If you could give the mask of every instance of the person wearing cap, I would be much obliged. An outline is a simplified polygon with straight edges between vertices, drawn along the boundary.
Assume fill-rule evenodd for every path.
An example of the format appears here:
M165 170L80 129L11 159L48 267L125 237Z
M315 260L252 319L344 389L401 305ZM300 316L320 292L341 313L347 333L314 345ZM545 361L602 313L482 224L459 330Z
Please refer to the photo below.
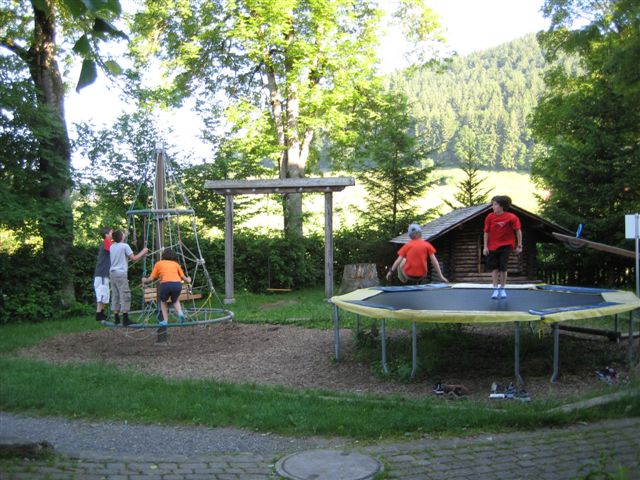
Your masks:
M430 259L434 269L439 277L443 282L448 283L448 281L443 275L438 261L435 254L436 250L431 243L422 239L422 231L420 225L414 223L409 226L408 231L410 241L401 247L398 252L398 256L386 276L387 280L390 280L396 272L399 280L403 283L418 284L425 280L427 275L428 269L427 259Z

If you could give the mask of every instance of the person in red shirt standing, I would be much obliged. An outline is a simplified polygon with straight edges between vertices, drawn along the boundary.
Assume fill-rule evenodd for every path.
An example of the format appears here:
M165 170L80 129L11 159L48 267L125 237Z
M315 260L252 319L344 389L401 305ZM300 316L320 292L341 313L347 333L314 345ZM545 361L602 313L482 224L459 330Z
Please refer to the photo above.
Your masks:
M485 219L484 228L484 242L483 253L487 258L487 266L492 272L493 290L492 299L507 298L506 288L508 259L514 247L517 254L522 253L522 241L521 222L516 215L508 211L511 205L511 198L503 194L503 196L495 196L491 199L492 211Z
M401 282L415 284L420 283L426 279L428 269L427 264L427 258L430 259L434 269L443 282L448 283L448 280L443 276L437 259L435 255L436 251L432 244L422 239L422 232L421 227L417 224L410 224L408 231L410 241L401 247L398 252L398 256L386 276L387 280L390 280L395 272L398 272L398 277Z

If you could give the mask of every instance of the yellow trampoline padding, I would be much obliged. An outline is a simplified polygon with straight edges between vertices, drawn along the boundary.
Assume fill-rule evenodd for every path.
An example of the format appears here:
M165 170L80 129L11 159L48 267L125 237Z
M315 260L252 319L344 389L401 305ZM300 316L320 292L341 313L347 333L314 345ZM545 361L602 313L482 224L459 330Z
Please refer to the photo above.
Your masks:
M454 310L434 310L403 308L396 309L384 308L375 306L375 297L383 292L380 288L371 287L354 291L349 293L332 297L331 301L339 308L357 314L373 318L385 318L427 323L485 323L535 321L550 323L599 317L627 312L640 308L640 299L631 292L615 290L604 290L597 293L602 296L603 302L609 302L602 305L570 307L565 311L531 313L527 311L469 310L458 309ZM453 284L442 290L463 288L491 290L490 286L478 284ZM537 286L532 284L509 287L509 290L537 290ZM373 305L351 302L362 302L370 300Z

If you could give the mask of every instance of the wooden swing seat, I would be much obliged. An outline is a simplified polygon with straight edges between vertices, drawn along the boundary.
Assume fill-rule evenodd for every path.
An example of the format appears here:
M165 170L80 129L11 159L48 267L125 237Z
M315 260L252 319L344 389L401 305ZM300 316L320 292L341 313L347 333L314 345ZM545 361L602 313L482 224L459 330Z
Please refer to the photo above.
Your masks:
M179 301L190 300L195 300L200 299L204 296L199 293L195 293L191 292L186 284L183 284L181 292L179 296ZM144 291L144 299L145 303L153 302L158 300L158 292L157 287L147 287ZM170 298L168 303L172 303L171 302Z

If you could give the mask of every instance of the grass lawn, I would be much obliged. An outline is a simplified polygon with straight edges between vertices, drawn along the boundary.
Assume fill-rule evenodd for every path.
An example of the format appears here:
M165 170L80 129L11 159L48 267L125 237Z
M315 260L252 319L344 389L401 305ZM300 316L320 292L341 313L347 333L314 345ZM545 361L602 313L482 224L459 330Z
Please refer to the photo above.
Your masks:
M455 435L534 428L607 418L640 415L640 398L633 398L570 414L548 412L557 402L534 400L528 403L514 402L486 405L469 401L447 402L431 396L420 399L380 396L366 396L314 390L297 390L289 388L227 383L211 380L179 380L144 374L102 363L57 365L16 356L16 349L33 345L49 337L100 328L91 316L37 324L0 325L0 408L5 411L21 412L34 415L58 415L91 419L117 419L131 422L241 427L257 431L294 435L344 436L366 440L384 438L420 436L424 434ZM233 307L236 322L285 323L314 328L331 328L331 306L322 300L323 290L315 290L269 295L239 294ZM626 387L608 387L607 393Z

